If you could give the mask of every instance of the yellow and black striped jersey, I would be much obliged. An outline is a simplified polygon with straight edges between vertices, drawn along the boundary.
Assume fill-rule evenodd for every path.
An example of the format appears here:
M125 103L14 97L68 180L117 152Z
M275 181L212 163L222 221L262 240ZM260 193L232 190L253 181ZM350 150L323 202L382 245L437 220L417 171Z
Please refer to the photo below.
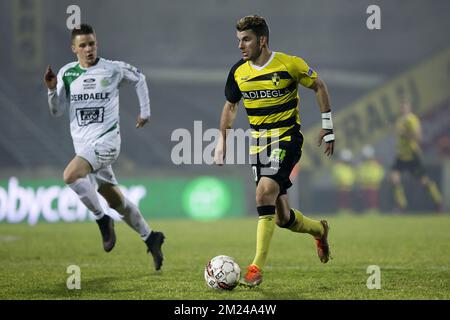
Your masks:
M298 84L309 88L317 77L317 73L301 58L278 52L273 52L266 65L259 67L254 65L249 61L241 60L232 67L229 73L225 89L226 100L234 104L242 99L248 116L253 139L268 138L272 143L276 141L290 141L292 135L300 134L300 125ZM250 153L254 154L264 150L267 145L251 146Z
M420 121L418 117L412 113L410 113L402 117L396 122L396 129L398 137L397 146L398 159L405 161L412 160L421 153L420 146L417 140L414 136L421 128Z

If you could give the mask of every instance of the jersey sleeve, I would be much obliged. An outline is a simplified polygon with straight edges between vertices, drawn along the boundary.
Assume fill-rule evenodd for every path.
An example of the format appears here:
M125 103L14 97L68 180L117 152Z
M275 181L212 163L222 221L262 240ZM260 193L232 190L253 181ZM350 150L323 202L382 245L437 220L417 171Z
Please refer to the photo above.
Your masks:
M317 72L310 67L308 65L304 60L298 57L293 57L292 61L293 75L300 84L305 87L309 87L313 84L314 80L318 78Z
M230 71L227 80L225 88L225 94L226 100L232 103L235 103L241 100L242 96L242 94L235 80L234 74L236 70L236 64Z
M127 63L120 61L114 61L114 63L118 65L120 69L121 77L121 82L124 81L133 84L135 88L138 98L140 106L140 117L144 119L149 118L151 114L149 94L148 88L145 75L142 73L135 67Z
M52 116L58 117L64 114L64 112L69 106L69 95L66 88L63 80L63 76L65 69L63 68L58 71L57 77L57 84L56 88L52 90L48 89L48 103L50 112Z

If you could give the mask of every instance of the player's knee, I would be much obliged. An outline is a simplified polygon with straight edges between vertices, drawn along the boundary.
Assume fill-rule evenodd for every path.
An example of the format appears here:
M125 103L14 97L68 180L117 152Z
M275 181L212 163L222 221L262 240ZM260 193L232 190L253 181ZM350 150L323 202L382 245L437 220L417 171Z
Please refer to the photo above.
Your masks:
M83 177L81 176L72 170L66 169L65 171L64 169L63 177L64 183L67 185L72 183L76 181L78 179Z
M256 201L257 205L270 205L273 203L274 195L270 190L266 189L258 189L256 193Z

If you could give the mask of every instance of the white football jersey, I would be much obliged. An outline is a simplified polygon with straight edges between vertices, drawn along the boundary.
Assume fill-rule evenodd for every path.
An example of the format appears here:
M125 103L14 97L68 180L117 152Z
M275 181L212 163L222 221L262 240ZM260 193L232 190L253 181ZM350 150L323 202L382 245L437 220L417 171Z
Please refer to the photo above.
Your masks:
M121 61L112 61L100 58L96 64L86 69L81 67L78 62L69 63L60 69L57 76L57 86L55 90L49 90L48 97L50 112L55 116L61 116L67 108L70 115L70 130L74 143L82 143L94 141L106 133L115 130L119 131L119 87L123 80L134 84L140 104L140 118L148 118L150 114L150 104L147 85L145 80L145 76L134 67Z

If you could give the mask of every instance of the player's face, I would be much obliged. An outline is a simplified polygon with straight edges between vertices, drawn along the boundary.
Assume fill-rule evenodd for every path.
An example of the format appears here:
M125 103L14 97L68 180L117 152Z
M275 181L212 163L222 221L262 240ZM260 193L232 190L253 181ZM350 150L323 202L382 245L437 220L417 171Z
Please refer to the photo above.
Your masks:
M89 34L85 35L78 35L73 39L72 46L72 50L77 56L81 66L84 67L89 67L95 64L97 57L97 44L96 39L94 34Z
M246 30L244 31L237 31L237 36L239 45L239 49L241 50L243 60L248 61L255 61L260 55L262 51L262 46L258 38L254 32L250 30Z

